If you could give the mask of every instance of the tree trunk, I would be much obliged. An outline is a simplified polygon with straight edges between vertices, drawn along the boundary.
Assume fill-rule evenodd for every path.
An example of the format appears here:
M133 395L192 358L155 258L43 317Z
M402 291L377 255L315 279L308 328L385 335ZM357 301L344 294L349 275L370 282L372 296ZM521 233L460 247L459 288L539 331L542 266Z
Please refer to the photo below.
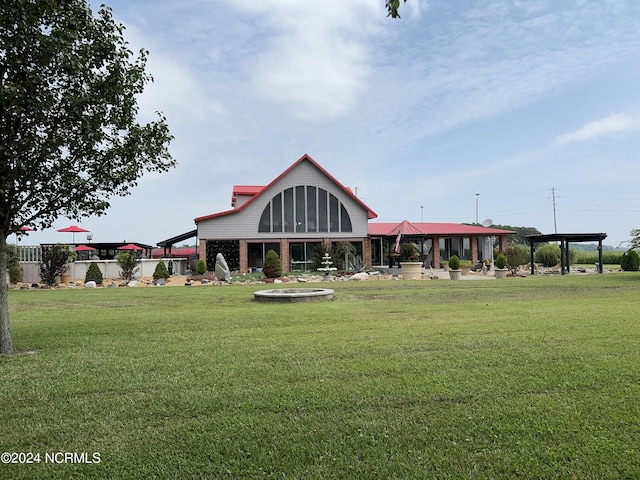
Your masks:
M5 354L9 355L14 353L9 319L8 304L7 260L7 238L4 234L0 234L0 354Z

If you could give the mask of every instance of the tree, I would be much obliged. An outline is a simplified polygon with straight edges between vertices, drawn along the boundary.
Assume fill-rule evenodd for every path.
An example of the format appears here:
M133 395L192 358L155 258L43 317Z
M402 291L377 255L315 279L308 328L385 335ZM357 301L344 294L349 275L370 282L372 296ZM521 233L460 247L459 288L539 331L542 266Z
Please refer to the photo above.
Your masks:
M134 57L123 37L124 27L114 22L110 9L103 6L95 16L84 0L3 0L0 9L0 273L0 353L13 354L8 311L8 288L5 275L7 264L7 236L26 225L35 228L48 228L60 216L76 219L106 213L111 196L126 196L145 172L165 172L175 164L168 150L171 136L165 119L159 112L155 121L141 125L136 118L138 111L137 98L151 78L145 71L147 52L142 50Z
M71 261L75 256L69 249L68 245L64 245L59 243L43 251L42 258L39 265L40 276L45 285L50 286L55 285L59 277L67 271L67 263Z
M124 251L119 253L118 253L115 259L119 267L121 268L120 277L122 279L128 284L134 277L137 272L140 261L134 252Z
M206 273L207 269L206 263L204 259L199 259L196 263L196 273L199 275L203 275Z
M398 10L400 6L400 0L386 0L385 6L386 6L388 12L387 16L391 16L393 18L401 18L398 12ZM403 0L403 3L406 3L406 0Z
M275 278L280 277L282 273L280 259L279 255L274 250L270 250L265 254L265 259L263 263L263 274L268 278Z
M629 245L630 249L640 249L640 229L635 229L630 232L631 237L632 237L629 241Z
M348 267L348 260L350 256L354 256L356 253L356 247L350 242L346 241L342 241L332 245L332 249L331 254L334 264L332 265L340 270L346 270Z
M171 276L170 275L166 265L163 260L160 260L156 266L155 271L154 269L153 277L154 281L160 279L160 278L167 279Z
M640 268L640 255L635 250L631 249L625 252L624 252L622 256L620 261L621 269L624 271L638 271Z
M90 281L94 281L97 285L101 285L104 279L102 273L99 268L98 264L94 262L91 262L87 270L85 277L85 283Z

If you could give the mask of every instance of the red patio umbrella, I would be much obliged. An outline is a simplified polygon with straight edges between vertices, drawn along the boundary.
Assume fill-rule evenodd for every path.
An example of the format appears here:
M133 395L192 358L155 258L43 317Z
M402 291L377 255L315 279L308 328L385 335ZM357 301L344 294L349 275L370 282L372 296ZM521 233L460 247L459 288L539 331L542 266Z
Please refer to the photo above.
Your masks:
M137 245L131 243L120 247L117 247L118 250L133 250L135 251L144 250L144 248L140 247Z
M90 231L76 225L71 225L71 226L60 229L57 230L57 232L67 233L68 232L72 233L72 241L75 245L75 233L87 232L91 232Z
M16 244L19 243L19 234L21 233L25 234L24 233L31 231L35 230L34 229L28 226L21 226L15 234L16 236Z
M80 245L76 247L75 246L75 251L78 252L85 252L96 251L96 249L88 246L86 245ZM88 259L88 258L89 257L85 258Z
M94 251L97 249L84 245L80 245L75 248L75 251Z

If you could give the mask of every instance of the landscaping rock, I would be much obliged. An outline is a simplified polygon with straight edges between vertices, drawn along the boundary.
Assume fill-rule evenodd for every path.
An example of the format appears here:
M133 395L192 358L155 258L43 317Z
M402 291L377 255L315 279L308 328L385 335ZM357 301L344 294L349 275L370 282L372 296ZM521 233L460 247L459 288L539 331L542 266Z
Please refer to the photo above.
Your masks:
M216 254L215 271L215 275L217 279L221 281L230 282L230 271L226 261L221 253Z
M360 272L355 274L350 277L350 280L357 281L368 280L369 276L366 272Z
M95 281L88 281L90 282L86 282L84 285L85 288L97 288L97 285Z

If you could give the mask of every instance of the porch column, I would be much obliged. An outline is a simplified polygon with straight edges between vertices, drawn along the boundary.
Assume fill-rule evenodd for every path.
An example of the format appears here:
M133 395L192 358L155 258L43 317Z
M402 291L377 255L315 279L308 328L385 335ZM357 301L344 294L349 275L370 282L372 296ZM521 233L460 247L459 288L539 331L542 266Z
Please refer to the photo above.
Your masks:
M199 259L203 259L206 263L206 248L207 240L205 239L200 239L198 248L197 252L198 252Z
M439 237L434 235L433 240L432 250L433 254L433 268L439 268L441 267L440 262L440 256Z
M501 235L499 238L499 248L500 252L502 252L506 253L508 246L507 235Z
M471 250L471 260L473 265L477 264L479 260L478 249L478 237L474 236L470 236Z
M248 273L248 245L246 240L241 239L239 242L239 269L240 273Z
M366 266L371 267L372 265L372 253L371 240L372 239L368 238L363 240L362 244L363 246L363 250L362 254L363 260Z
M285 238L280 240L280 256L281 266L282 272L289 272L291 268L290 263L289 241Z

